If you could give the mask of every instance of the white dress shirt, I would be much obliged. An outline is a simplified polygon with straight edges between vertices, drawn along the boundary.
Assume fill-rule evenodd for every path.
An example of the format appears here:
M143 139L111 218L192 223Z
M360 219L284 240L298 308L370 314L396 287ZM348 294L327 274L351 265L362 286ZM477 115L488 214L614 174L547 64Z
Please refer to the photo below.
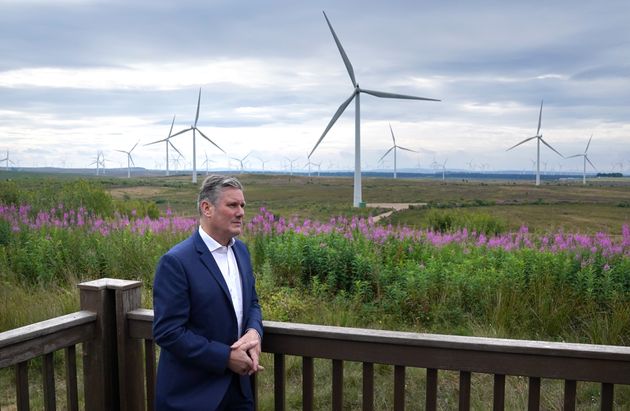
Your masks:
M212 254L219 268L228 287L233 306L237 320L239 337L242 335L243 305L242 286L240 274L234 253L232 247L235 241L232 237L227 247L220 244L209 235L199 225L199 233L202 239Z

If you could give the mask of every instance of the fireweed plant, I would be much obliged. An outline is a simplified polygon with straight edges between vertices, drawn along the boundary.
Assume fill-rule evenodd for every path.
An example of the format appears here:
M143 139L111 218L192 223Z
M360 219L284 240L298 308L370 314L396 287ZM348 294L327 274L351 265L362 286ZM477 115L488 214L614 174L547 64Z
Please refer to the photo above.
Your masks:
M322 298L349 302L360 320L351 322L329 317L321 321L357 326L379 326L428 331L500 336L516 338L563 339L612 344L629 344L630 337L630 227L623 224L622 235L565 233L531 233L525 226L514 232L492 235L461 229L447 232L378 225L370 218L333 217L327 222L280 218L262 208L246 225L243 238L249 245L260 284L261 302L267 318L300 321L307 301L320 302ZM68 284L74 281L103 277L141 279L150 287L156 262L167 249L189 235L197 225L197 219L174 216L170 211L156 218L142 217L133 212L102 217L83 208L69 209L60 204L48 210L0 204L0 275L3 280L25 285Z

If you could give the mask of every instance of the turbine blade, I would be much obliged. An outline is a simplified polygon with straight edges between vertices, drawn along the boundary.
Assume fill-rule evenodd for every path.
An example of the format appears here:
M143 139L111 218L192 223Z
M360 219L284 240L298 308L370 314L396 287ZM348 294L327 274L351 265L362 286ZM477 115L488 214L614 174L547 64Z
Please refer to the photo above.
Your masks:
M200 101L201 91L201 87L199 90L198 101L198 103L196 113L194 124L194 127L195 129L198 121L200 106Z
M583 155L585 154L575 154L577 155L572 155L564 158L567 159L581 157L585 156Z
M594 170L595 168L595 171L599 171L597 169L587 156L585 156L585 158L589 164L593 167Z
M393 141L395 147L396 145L395 137L393 131L393 130L391 126L391 123L389 123L389 126L391 134Z
M172 133L173 128L175 119L176 116L174 115L170 129L169 133L167 138L170 138Z
M540 108L539 117L538 126L536 134L538 136L540 133L541 124L541 120L543 104L543 100L541 100L541 104Z
M509 151L518 146L531 140L535 138L537 138L537 136L533 136L528 138L527 138L524 140L509 148L505 151Z
M564 158L564 156L550 145L541 137L540 140L542 142L548 147L559 155Z
M402 150L405 150L406 151L418 153L419 152L411 149L410 149L400 146L395 146L398 148Z
M311 151L308 156L309 159L318 146L321 142L327 133L331 128L350 103L355 96L357 92L353 92L351 96L346 100L342 103L336 112L333 116L326 128L312 150Z
M345 65L352 82L353 86L357 87L357 85L354 73L353 68L342 46L331 24L324 11L323 13L332 34Z
M144 144L144 146L146 146L159 143L166 141L168 141L168 138L164 138L166 139L163 139L152 142Z
M360 89L361 92L383 98L411 99L413 100L436 101L441 101L441 100L429 98L406 95L386 92L374 91L375 90Z
M396 147L394 145L393 147L392 147L378 160L379 162Z
M135 149L139 142L139 139L138 141L129 152L130 153Z
M182 157L184 157L182 153L176 148L170 140L167 140L169 145Z
M590 136L592 137L590 137L585 150L584 154L586 154L590 145L593 135Z
M129 155L129 158L131 163L135 168L135 164L131 155Z
M128 152L121 150L114 150L122 153L124 153L128 154Z
M227 153L224 150L211 140L202 132L198 129L196 129L202 136L216 147L224 153Z
M170 136L171 138L184 133L189 131L193 129L193 127L191 127L186 129L185 129L178 132L174 134L173 134Z
M245 161L246 157L247 159L251 153L251 152L247 154L242 160L243 161Z

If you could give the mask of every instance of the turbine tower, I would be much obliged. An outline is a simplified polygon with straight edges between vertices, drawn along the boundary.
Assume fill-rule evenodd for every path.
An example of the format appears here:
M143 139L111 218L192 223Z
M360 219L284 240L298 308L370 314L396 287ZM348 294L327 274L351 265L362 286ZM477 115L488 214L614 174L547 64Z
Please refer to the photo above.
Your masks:
M570 158L583 157L583 184L586 185L586 164L587 162L597 171L596 167L594 165L588 157L587 154L588 149L590 145L592 138L592 134L587 144L585 151L581 154L577 154L566 157L567 159Z
M417 151L402 147L403 146L398 146L396 143L395 137L390 123L389 126L391 134L393 141L393 146L377 161L380 161L384 159L393 149L394 161L394 179L398 178L397 177L397 154L396 149L399 149L411 152L419 153Z
M130 177L131 164L133 164L135 168L135 164L131 155L131 152L135 149L139 142L139 140L133 147L132 149L128 151L120 150L115 150L127 154L128 170L128 174L127 178L131 178Z
M197 124L199 116L200 105L201 87L199 91L197 108L195 117L194 124L188 128L180 131L172 135L171 137L174 137L192 130L193 134L193 154L192 165L193 169L192 174L192 183L197 183L196 158L196 132L199 132L201 135L203 137L224 153L226 152L215 143L206 136L202 131L197 128Z
M564 156L555 149L544 140L543 136L540 132L541 126L541 120L543 104L542 99L540 108L538 126L537 131L535 136L529 137L515 145L505 151L509 151L516 147L533 139L537 139L537 149L536 172L536 186L540 186L540 144L541 142L559 155L564 158Z
M173 136L172 135L173 126L174 126L175 115L174 115L168 136L164 139L159 140L149 143L145 144L145 147L146 146L163 142L165 142L166 154L166 176L169 176L169 144L180 156L184 157L183 156L179 150L174 146L170 140Z
M408 99L414 100L437 101L441 100L377 91L360 88L355 78L354 71L352 66L329 20L324 11L324 16L345 65L354 89L350 97L341 104L312 150L308 157L310 158L325 136L353 99L355 99L355 160L354 183L353 206L358 208L362 203L361 172L361 156L360 133L360 94L364 93L383 98Z

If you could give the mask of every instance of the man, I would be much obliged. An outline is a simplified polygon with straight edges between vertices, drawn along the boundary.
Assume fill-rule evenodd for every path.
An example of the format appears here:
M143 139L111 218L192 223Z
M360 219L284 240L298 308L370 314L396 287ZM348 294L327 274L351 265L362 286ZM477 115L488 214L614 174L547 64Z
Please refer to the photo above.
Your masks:
M262 316L256 292L249 252L244 244L235 238L242 231L245 203L242 184L233 177L215 175L205 178L198 197L199 228L187 239L175 246L160 259L154 279L154 316L153 332L156 343L161 347L156 386L156 411L185 410L194 411L207 410L253 410L253 397L249 376L263 368L259 364L262 333Z

